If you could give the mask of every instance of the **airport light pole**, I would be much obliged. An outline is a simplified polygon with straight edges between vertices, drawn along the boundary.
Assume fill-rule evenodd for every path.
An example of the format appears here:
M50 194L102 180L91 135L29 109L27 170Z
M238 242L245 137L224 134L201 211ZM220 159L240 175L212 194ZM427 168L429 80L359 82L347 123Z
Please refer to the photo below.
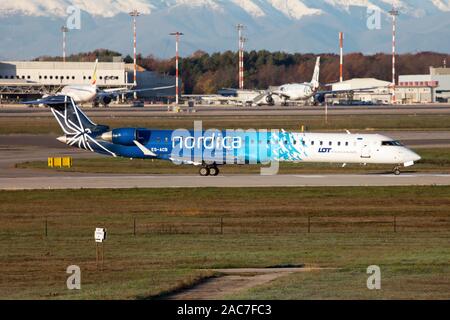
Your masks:
M129 13L129 14L133 19L133 62L134 66L133 75L133 82L135 88L137 84L137 67L136 48L136 17L137 17L141 14L135 8L134 10ZM134 99L138 98L137 97L137 93L135 91L134 93Z
M242 24L237 24L236 28L238 31L238 41L239 39L238 46L238 75L239 89L243 90L244 86L244 43L246 40L242 35L242 30L246 27Z
M66 62L66 34L69 30L66 26L62 26L61 29L61 31L63 35L63 62Z
M344 36L343 32L339 32L339 37L340 55L340 82L343 82L343 44Z
M179 42L180 36L184 35L183 33L176 31L178 32L173 32L169 34L176 37L176 57L175 61L176 65L176 82L175 86L176 92L175 91L176 99L176 104L178 107L179 101Z
M393 7L391 11L389 11L389 13L392 17L392 104L395 104L396 102L395 88L396 84L396 71L395 67L396 59L396 23L396 19L400 12Z

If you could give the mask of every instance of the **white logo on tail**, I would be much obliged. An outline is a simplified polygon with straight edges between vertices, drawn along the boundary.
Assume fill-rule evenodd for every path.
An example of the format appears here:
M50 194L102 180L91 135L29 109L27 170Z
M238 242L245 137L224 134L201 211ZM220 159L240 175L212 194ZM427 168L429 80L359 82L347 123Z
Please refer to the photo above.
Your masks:
M68 137L66 143L71 146L75 145L86 150L94 151L91 145L92 144L100 148L115 157L117 155L100 144L93 138L89 135L93 132L89 128L85 128L80 118L80 113L85 117L83 118L88 119L86 115L80 110L77 107L73 101L73 99L69 97L71 103L77 120L78 124L69 119L67 112L67 106L64 110L64 114L57 110L53 108L50 109L64 132ZM92 123L92 121L91 124L96 125Z

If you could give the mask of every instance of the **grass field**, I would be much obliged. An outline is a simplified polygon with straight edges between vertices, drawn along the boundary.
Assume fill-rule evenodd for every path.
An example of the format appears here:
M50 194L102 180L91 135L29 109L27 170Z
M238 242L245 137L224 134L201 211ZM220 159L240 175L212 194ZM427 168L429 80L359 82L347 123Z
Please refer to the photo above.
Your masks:
M226 129L261 129L271 129L300 130L301 125L305 125L310 130L340 130L347 129L351 130L370 129L378 130L387 129L400 130L404 129L425 130L450 130L450 115L443 115L435 114L433 115L349 115L329 116L327 124L322 116L309 116L305 115L297 116L214 116L188 115L168 117L157 117L153 116L139 117L112 117L92 118L96 123L108 125L113 128L122 127L139 127L164 129L193 128L193 120L202 120L204 129L213 128ZM0 134L20 133L25 134L43 134L47 133L58 134L62 131L52 116L26 118L20 117L0 117Z
M175 165L169 161L116 158L106 157L91 159L74 159L72 168L48 168L46 161L37 161L20 163L15 166L21 168L78 172L91 173L112 173L135 174L196 174L198 169L192 166L186 165L181 166ZM393 165L368 165L366 166L350 164L343 168L341 164L293 163L280 163L280 169L279 173L283 174L308 173L369 173L392 172ZM403 171L422 172L450 172L450 149L446 148L438 148L434 149L419 149L415 151L422 156L422 159L412 167L403 169ZM247 174L252 173L256 174L260 172L260 165L228 165L220 167L221 174Z
M288 264L339 268L332 270L291 275L241 293L239 298L288 298L359 298L370 299L397 298L450 299L450 187L411 187L330 188L243 188L92 190L29 191L0 191L0 298L66 299L107 298L150 298L171 290L188 285L213 274L210 268L249 267L263 267ZM108 239L105 245L105 264L103 272L96 270L93 229L100 226L108 228ZM366 288L366 267L373 264L380 265L382 274L382 290L372 292ZM80 265L82 288L79 292L66 290L66 267L73 264ZM307 226L308 216L311 221L309 234ZM393 216L397 219L394 233ZM47 220L47 237L44 231ZM223 222L220 233L220 217ZM136 236L133 228L136 220Z

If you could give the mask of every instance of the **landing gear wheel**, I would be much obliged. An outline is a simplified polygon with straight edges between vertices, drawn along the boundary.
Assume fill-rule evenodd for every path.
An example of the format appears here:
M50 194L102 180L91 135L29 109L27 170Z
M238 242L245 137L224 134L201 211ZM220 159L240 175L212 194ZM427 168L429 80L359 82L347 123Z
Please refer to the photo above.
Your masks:
M199 170L199 174L202 176L206 176L210 175L210 169L207 167L201 167Z
M394 168L393 174L394 173L396 175L400 175L401 172L399 168Z
M217 176L219 173L219 169L216 167L210 167L209 169L211 177L212 176Z

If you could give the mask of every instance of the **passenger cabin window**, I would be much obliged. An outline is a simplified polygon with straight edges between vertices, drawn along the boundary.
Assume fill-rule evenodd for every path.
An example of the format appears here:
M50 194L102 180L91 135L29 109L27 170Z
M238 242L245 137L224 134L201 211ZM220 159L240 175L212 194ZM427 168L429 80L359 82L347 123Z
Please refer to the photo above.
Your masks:
M322 146L323 145L323 141L320 141L320 145Z
M338 143L337 141L337 145L340 146L341 144L340 140Z
M332 141L329 141L329 146L332 146Z
M402 146L402 144L398 141L382 141L381 144L383 146Z
M314 145L314 141L311 141L311 145Z

